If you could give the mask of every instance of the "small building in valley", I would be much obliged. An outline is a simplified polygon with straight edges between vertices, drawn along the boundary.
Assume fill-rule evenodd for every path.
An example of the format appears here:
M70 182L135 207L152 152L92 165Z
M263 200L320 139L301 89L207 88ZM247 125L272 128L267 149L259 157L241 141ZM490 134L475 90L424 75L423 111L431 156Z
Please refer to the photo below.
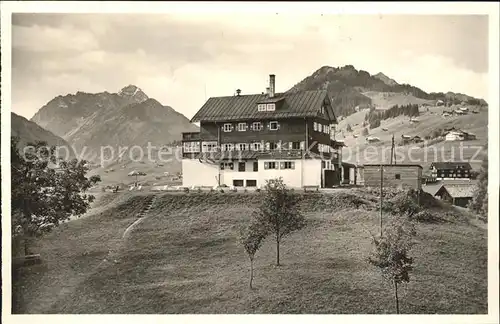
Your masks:
M430 170L433 177L439 180L469 179L471 178L471 174L472 168L469 162L433 162L430 167Z
M472 199L474 191L474 186L466 184L459 184L461 185L453 184L443 184L439 189L434 196L437 197L454 205L462 207L466 207Z
M402 188L406 187L420 190L422 187L422 166L418 164L365 164L362 169L363 173L362 177L364 185L370 187L379 187L382 179L384 187L393 187ZM383 171L380 171L382 167Z
M448 141L461 141L474 140L476 139L476 135L471 133L456 129L455 129L448 131L445 136L445 140Z

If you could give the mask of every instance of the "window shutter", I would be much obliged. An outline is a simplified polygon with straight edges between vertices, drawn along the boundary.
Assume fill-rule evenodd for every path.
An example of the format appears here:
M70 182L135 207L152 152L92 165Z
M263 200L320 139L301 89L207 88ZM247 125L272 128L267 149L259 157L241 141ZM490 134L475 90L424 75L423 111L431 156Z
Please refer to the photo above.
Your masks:
M280 124L278 122L277 124L277 128L279 131L280 127Z
M291 164L291 169L294 169L295 167L295 162L290 162Z
M232 171L234 167L234 164L232 163L230 163L229 166Z
M266 142L265 145L266 150L270 150L270 143L268 142Z
M220 165L220 169L223 170L224 170L224 163L221 163Z
M305 143L306 142L302 141L300 143L300 149L303 150L305 149Z
M280 162L280 169L284 169L285 167L285 163L284 162Z
M269 169L269 162L264 162L264 169Z

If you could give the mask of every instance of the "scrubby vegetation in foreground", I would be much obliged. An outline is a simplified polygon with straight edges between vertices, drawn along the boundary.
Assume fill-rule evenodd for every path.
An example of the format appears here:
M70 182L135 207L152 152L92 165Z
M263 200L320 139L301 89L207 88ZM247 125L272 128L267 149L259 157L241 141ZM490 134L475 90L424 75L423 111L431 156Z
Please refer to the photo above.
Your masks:
M367 260L373 248L371 238L379 229L378 195L376 191L363 189L330 194L297 192L298 205L307 225L301 230L290 234L281 244L280 267L276 267L276 246L272 239L264 240L253 262L254 279L253 290L249 288L249 259L238 239L240 227L248 224L251 214L259 205L262 193L198 193L158 195L148 217L131 231L126 241L121 240L121 235L147 202L148 195L131 196L99 213L67 223L36 242L32 248L43 255L43 265L23 269L18 275L20 285L15 287L14 312L37 313L311 313L394 313L393 288ZM422 195L414 215L427 211L433 220L417 222L415 241L412 251L414 262L411 282L399 288L401 313L487 313L487 232L468 223L466 217ZM398 202L413 195L384 190L384 218L398 208Z

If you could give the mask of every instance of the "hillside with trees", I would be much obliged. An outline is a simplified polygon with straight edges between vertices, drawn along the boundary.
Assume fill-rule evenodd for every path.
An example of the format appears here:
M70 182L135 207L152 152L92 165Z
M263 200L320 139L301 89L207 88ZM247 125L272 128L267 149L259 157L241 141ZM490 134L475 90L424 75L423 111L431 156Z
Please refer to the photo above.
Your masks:
M290 92L306 90L327 90L332 102L335 112L339 116L347 116L355 112L359 109L374 107L372 99L363 93L369 92L390 93L399 93L414 97L420 102L422 99L434 101L441 100L446 104L459 104L463 102L472 105L487 105L486 101L463 94L450 92L445 93L441 92L434 92L428 93L417 87L407 84L400 84L381 73L371 75L367 71L357 70L352 64L341 67L324 66L305 78L290 89Z

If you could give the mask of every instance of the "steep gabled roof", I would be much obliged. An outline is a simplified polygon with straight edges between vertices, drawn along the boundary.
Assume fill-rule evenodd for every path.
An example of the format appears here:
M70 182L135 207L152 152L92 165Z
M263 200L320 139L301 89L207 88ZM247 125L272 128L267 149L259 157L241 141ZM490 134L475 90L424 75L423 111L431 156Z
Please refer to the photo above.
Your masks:
M444 185L437 191L435 195L437 195L443 192L443 191L447 191L450 196L454 198L470 198L473 196L475 187L471 185L451 185L445 184L447 185Z
M437 169L460 169L471 170L472 168L469 162L433 162L431 165L431 167L435 167Z
M208 121L226 121L252 119L258 119L300 117L319 117L332 120L333 124L337 122L331 104L325 113L325 115L321 115L320 110L325 100L329 100L326 90L313 90L296 92L278 93L273 97L272 101L278 101L282 98L275 111L258 111L257 104L262 102L266 102L270 98L265 94L259 94L221 97L210 97L191 120L191 122Z

